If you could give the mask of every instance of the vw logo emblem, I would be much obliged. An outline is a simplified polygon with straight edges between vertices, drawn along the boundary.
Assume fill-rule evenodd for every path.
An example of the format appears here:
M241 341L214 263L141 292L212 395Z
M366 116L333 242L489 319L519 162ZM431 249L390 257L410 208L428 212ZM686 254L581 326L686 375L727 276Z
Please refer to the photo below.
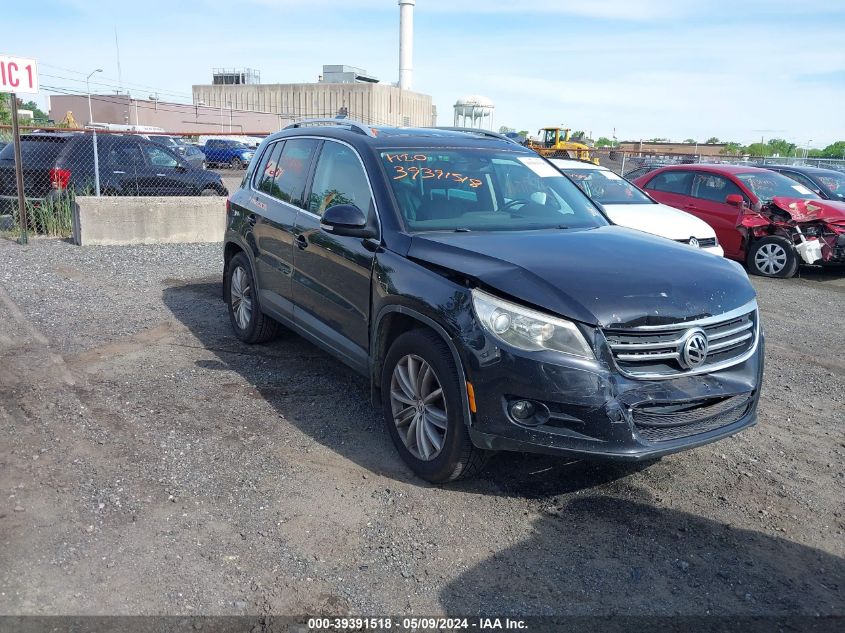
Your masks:
M704 331L700 329L693 329L688 331L680 351L681 362L687 368L692 369L700 366L706 361L708 350L708 340Z
M700 244L698 240L694 237L690 237L688 243L689 245L693 247L698 248L700 247Z

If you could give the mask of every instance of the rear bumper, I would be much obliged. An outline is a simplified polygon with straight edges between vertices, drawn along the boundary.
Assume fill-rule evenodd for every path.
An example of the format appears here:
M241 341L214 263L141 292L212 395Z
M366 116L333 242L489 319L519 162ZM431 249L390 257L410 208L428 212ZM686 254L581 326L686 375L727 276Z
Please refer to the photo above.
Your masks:
M716 373L654 381L627 379L610 367L585 361L561 359L554 363L502 351L498 360L487 367L471 368L469 378L473 385L477 410L469 430L473 443L484 449L509 450L628 461L648 460L716 441L734 434L756 423L763 367L763 337L761 333L756 353L743 362ZM526 426L511 415L509 406L516 400L529 400L544 412L541 423Z

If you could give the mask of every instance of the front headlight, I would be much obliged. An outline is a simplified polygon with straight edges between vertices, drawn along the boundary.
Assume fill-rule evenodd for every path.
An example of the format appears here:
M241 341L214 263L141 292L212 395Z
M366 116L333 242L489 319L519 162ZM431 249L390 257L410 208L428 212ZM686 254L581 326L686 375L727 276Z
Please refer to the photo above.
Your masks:
M501 342L526 351L552 350L567 354L591 359L595 356L578 328L570 321L549 315L503 300L481 290L472 289L472 297L475 314L485 330Z

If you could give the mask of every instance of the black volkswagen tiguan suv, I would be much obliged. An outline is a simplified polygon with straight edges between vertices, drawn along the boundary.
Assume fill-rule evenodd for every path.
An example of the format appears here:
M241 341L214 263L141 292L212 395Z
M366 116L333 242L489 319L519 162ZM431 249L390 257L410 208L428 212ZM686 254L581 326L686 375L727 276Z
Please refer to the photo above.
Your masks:
M264 140L241 185L228 202L223 289L234 331L247 344L271 340L281 324L297 332L370 379L373 399L382 407L387 429L404 461L422 478L441 483L477 472L493 450L513 450L644 461L723 438L755 423L763 365L763 338L753 289L740 265L672 241L612 225L597 206L551 164L526 148L495 138L445 130L372 128L348 121L299 122Z

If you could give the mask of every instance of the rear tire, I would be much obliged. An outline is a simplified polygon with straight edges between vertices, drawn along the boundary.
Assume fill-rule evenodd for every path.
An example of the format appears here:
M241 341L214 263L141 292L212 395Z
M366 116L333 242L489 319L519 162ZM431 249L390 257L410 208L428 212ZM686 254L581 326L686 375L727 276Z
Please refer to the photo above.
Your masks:
M401 335L392 344L386 356L381 381L384 420L389 434L401 457L416 475L432 483L443 483L478 474L491 454L473 445L466 428L459 375L450 351L443 340L433 331L426 329L415 329Z
M231 324L236 336L242 341L249 344L263 343L274 339L278 334L280 325L275 321L261 312L258 300L258 294L248 257L241 251L231 259L226 269L224 290Z
M792 243L783 237L775 236L767 236L752 243L747 258L747 266L750 272L755 275L773 278L789 278L795 275L798 267L798 256Z
M213 187L205 187L200 191L200 196L217 196L224 195L219 191Z

